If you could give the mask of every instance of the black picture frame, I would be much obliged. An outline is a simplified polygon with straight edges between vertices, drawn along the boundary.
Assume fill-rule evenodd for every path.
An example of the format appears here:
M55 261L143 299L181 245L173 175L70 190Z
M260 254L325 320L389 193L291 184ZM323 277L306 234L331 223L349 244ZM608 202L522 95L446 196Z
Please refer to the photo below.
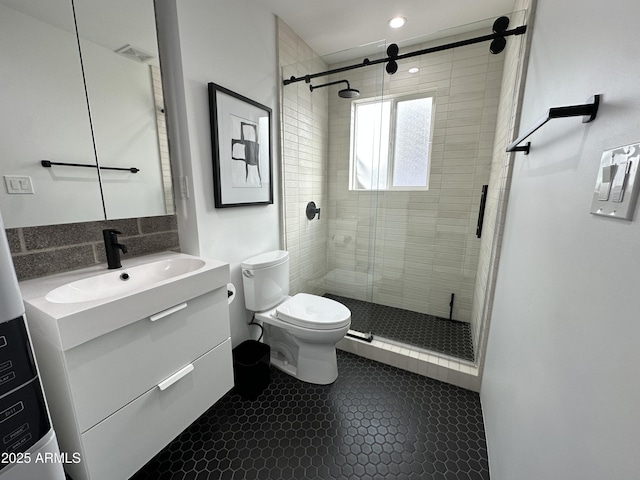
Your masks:
M273 204L272 165L272 109L214 83L208 83L214 186L214 203L216 208L222 208Z

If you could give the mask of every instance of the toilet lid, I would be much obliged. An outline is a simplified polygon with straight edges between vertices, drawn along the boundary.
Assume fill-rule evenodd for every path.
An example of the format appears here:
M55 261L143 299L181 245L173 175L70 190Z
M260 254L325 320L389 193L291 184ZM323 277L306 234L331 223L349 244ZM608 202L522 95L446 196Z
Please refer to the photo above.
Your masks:
M296 325L308 328L317 329L336 329L350 324L351 312L347 307L340 303L330 299L304 293L298 293L286 301L276 308L276 316L281 320Z

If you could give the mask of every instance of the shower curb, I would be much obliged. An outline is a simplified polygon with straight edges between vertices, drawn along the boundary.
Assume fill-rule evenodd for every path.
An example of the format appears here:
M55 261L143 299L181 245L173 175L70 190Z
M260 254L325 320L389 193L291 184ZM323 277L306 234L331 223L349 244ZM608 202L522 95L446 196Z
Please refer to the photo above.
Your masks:
M370 343L352 337L345 337L335 345L339 349L372 360L453 385L476 392L480 392L481 380L478 367L473 363L448 356L431 352L415 347L410 348L386 339L376 338Z

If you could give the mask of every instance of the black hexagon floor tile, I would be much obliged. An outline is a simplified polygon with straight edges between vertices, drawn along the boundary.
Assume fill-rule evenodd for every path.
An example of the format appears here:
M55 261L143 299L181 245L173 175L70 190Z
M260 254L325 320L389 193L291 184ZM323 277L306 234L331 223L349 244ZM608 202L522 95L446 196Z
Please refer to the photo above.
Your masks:
M348 298L326 293L326 297L333 299L347 306L352 311L352 318L351 329L366 333L370 332L377 337L382 337L465 360L474 361L473 344L470 323L458 321L435 316Z
M321 386L304 383L273 368L271 384L255 401L244 400L232 391L213 406L136 474L132 480L189 479L215 480L234 479L303 480L338 479L365 480L401 479L416 480L489 480L484 428L479 397L476 393L344 352L338 351L339 378L332 385Z

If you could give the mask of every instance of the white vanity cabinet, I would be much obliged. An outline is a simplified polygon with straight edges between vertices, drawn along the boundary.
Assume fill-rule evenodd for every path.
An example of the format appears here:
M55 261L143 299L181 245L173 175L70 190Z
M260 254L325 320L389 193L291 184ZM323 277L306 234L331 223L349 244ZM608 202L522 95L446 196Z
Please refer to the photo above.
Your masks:
M50 277L21 283L34 346L60 447L72 460L74 452L80 454L81 462L65 464L65 468L74 480L124 480L132 475L182 431L233 387L233 375L227 294L228 264L208 261L211 268L152 285L109 301L64 303L53 303L46 300L46 292L69 280L69 274L58 275L58 282L52 282Z

